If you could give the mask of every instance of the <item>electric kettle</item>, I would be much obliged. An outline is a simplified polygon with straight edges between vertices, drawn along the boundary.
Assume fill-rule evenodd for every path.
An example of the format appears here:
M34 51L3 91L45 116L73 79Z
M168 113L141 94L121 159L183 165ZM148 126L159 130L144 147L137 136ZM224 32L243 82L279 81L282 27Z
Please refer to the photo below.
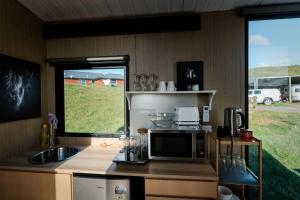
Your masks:
M226 132L225 134L232 137L238 135L238 129L240 129L244 127L245 123L245 117L243 113L241 108L236 108L233 107L229 108L225 108L224 113L224 131Z

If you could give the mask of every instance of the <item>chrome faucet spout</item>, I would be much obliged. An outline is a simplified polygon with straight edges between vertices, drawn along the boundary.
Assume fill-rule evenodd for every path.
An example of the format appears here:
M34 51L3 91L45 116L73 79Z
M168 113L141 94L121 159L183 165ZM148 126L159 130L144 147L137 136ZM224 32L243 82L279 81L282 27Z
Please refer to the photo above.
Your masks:
M51 113L49 113L48 116L48 122L50 126L49 142L49 147L50 149L54 148L55 144L55 129L57 129L58 120L57 119L55 115Z

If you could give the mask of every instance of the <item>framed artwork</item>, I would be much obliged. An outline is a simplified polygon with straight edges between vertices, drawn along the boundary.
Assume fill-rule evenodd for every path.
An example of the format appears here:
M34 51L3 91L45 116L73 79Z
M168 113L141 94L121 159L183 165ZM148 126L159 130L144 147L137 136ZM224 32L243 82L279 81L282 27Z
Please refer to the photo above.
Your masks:
M41 95L40 72L40 65L27 61L26 61L0 54L0 122L4 122L13 121L31 118L40 117L41 115Z
M180 91L185 91L194 90L198 91L199 90L203 90L203 62L201 61L187 61L185 62L177 62L177 90Z

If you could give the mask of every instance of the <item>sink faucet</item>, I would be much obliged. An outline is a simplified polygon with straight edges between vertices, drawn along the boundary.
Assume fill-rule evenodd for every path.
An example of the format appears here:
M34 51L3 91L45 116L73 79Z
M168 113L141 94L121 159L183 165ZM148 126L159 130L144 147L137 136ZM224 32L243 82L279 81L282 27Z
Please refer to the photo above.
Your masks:
M55 145L55 129L57 129L58 120L57 119L55 115L51 113L49 113L48 116L48 122L50 126L49 142L49 149L52 149Z

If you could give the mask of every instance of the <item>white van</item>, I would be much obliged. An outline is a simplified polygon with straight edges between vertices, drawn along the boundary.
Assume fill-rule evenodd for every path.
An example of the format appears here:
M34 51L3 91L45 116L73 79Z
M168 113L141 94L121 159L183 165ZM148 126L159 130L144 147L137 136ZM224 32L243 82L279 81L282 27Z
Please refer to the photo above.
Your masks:
M300 84L296 84L291 86L292 96L292 101L300 101Z
M281 93L279 89L253 89L255 90L250 90L248 91L248 95L249 97L253 97L253 96L257 97L257 103L263 103L267 105L271 105L273 102L277 102L281 101Z

